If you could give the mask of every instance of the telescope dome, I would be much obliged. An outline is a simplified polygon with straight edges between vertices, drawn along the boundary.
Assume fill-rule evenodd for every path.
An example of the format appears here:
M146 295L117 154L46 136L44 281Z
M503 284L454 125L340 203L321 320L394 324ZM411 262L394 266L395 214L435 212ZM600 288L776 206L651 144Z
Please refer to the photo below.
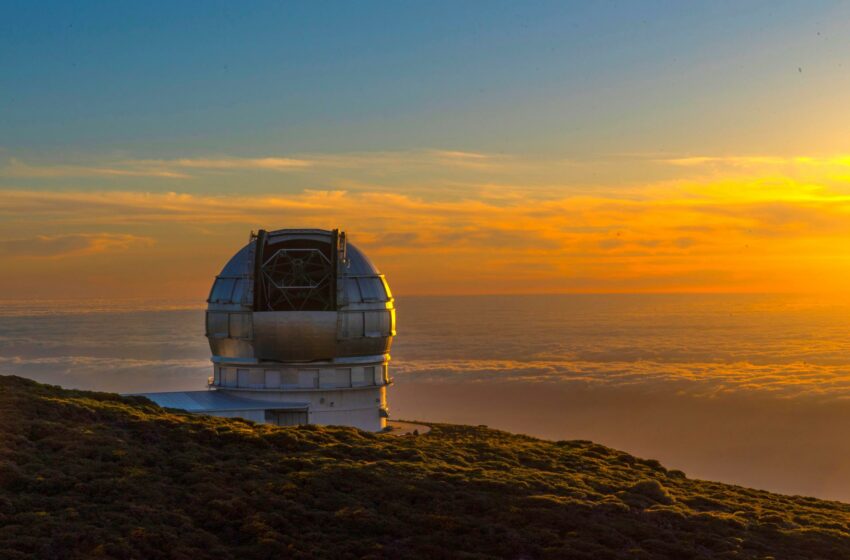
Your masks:
M208 301L207 333L214 361L233 361L244 360L292 362L325 361L350 357L383 355L389 351L395 330L395 315L392 295L384 277L373 263L338 230L298 229L283 229L270 232L261 231L229 260L213 284Z
M208 380L208 391L145 394L159 404L192 412L247 419L279 425L314 424L338 424L373 431L384 430L389 415L385 390L392 382L388 374L389 351L395 331L395 304L383 275L359 249L347 242L345 233L338 230L283 229L269 232L261 230L227 262L214 281L207 301L206 332L212 354L213 374Z

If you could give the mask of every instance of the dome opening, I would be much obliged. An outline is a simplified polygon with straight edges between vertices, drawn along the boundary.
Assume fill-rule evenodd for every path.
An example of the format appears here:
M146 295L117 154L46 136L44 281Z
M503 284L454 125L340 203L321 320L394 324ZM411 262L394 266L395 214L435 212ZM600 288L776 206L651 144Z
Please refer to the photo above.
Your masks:
M260 234L257 239L256 255L260 258L259 271L255 280L255 300L254 307L256 311L332 311L336 309L336 264L339 257L334 242L309 239L283 239L275 242Z

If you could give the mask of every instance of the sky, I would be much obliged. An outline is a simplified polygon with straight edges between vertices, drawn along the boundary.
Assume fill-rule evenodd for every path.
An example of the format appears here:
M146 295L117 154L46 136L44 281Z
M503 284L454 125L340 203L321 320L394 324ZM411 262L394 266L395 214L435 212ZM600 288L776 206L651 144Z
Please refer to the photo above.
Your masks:
M256 228L316 227L345 229L387 275L395 295L605 292L769 292L842 293L850 279L850 6L841 2L144 2L0 2L0 287L4 298L206 297L213 276Z

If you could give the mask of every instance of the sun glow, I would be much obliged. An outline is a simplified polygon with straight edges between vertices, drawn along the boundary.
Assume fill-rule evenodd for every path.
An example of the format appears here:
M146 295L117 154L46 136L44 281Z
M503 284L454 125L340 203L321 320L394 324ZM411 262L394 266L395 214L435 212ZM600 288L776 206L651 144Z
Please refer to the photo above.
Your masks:
M199 295L204 288L189 277L205 278L221 259L222 243L228 250L250 230L263 226L345 227L392 275L400 293L432 293L435 286L461 293L549 292L806 291L840 290L850 278L850 189L842 174L850 158L699 157L596 162L568 166L514 157L432 150L425 152L267 158L178 159L156 168L165 174L182 168L193 182L208 173L220 173L249 187L243 195L157 191L151 183L146 190L0 190L3 242L0 247L6 268L16 273L1 280L3 290L36 295L49 286L41 279L46 265L72 280L82 293L119 291L147 295L152 267L161 271L158 280L180 295ZM591 166L607 172L618 166L643 166L648 181L588 187L574 169ZM339 189L289 188L285 194L260 187L263 173L299 173L291 182L339 184ZM393 189L392 181L419 173L417 181ZM124 163L123 169L142 169L151 163ZM482 164L482 168L457 167L457 160ZM671 168L679 170L674 178L659 178ZM454 281L448 285L436 281L447 273ZM380 175L371 167L377 160L384 164ZM528 184L515 180L528 172ZM57 172L67 168L44 166Z

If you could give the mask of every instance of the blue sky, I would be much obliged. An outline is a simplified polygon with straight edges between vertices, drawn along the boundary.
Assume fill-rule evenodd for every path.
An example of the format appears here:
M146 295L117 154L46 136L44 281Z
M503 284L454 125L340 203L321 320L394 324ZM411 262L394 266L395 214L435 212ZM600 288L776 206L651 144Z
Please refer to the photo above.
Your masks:
M0 270L0 292L12 297L50 297L60 276L68 297L163 294L204 299L210 278L253 228L341 227L376 259L399 294L430 293L436 285L450 293L728 291L845 291L850 274L850 134L850 3L822 1L650 2L0 2Z
M793 126L798 115L814 118L807 110L815 88L828 107L838 103L836 87L847 81L847 6L828 2L752 2L297 2L144 2L17 2L0 4L0 147L11 152L48 155L129 151L139 158L173 155L362 151L433 148L519 153L554 153L586 156L633 151L716 152L725 127L735 126L750 151L787 151L793 149L771 132L781 121ZM733 149L726 137L722 149Z

